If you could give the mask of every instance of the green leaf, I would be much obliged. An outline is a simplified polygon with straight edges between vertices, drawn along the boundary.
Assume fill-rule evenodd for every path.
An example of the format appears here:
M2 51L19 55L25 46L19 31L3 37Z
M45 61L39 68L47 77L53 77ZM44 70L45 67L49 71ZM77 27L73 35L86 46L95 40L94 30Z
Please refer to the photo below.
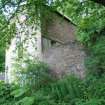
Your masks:
M18 100L17 104L22 105L33 105L34 103L34 97L26 97L28 96L25 97L19 101Z
M17 89L11 92L11 95L14 95L15 99L16 98L23 96L26 92L27 94L28 89L24 88L21 88Z

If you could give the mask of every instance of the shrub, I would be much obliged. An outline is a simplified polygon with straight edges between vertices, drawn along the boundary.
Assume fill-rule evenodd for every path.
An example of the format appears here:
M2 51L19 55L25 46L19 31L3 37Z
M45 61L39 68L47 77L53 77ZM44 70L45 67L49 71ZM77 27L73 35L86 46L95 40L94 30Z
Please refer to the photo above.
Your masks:
M1 88L0 89L0 105L105 105L105 74L102 78L98 79L92 76L87 78L83 80L80 79L74 76L66 76L60 80L55 81L54 83L52 82L51 81L49 85L43 85L42 83L43 87L41 88L40 88L37 90L30 87L25 86L23 87L14 86L13 84L11 85L6 84L2 83L0 83ZM30 91L33 90L33 92Z
M5 82L0 81L0 105L12 105L13 102L14 104L14 99L12 95L11 96L12 87L8 84L3 83ZM11 103L10 104L10 102L11 102Z
M89 76L83 79L85 80L82 80L78 78L73 75L70 75L66 76L66 75L60 79L58 79L52 78L52 77L49 72L49 69L47 65L43 63L38 61L39 62L28 60L26 62L25 60L25 65L23 67L22 63L18 62L18 63L15 67L15 71L16 79L18 83L18 87L17 85L10 84L12 85L6 84L1 82L0 87L0 104L3 105L104 105L105 103L105 75L101 76L101 78L94 77L93 75L87 75Z
M105 56L105 37L100 37L102 38L99 38L95 44L90 48L91 51L90 56L86 61L86 66L88 69L91 75L92 74L96 76L100 76L105 73L105 58L104 60Z
M105 73L105 59L104 61L105 55L105 29L102 21L104 21L102 20L98 20L100 21L92 22L94 21L94 17L92 16L88 16L84 17L81 21L80 19L80 22L77 28L77 34L76 32L77 38L77 40L83 44L86 50L84 51L86 51L88 56L89 56L86 60L86 64L87 70L89 73L99 77L104 73ZM104 20L105 21L105 18Z
M47 84L54 80L52 76L50 74L48 65L45 64L45 63L38 61L28 60L24 62L24 67L23 64L19 64L15 66L14 74L15 76L15 81L21 85L21 86L25 86L23 85L30 87L34 89L36 88L37 89L41 88L42 86L49 85Z

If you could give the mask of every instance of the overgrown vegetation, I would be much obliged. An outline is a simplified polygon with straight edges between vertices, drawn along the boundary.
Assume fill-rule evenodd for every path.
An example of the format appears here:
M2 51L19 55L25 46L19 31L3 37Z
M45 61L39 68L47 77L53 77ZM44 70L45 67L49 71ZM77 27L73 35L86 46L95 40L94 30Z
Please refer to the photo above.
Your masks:
M81 24L80 25L81 28L79 28L78 33L78 40L85 46L88 57L86 60L86 66L88 70L88 73L89 71L91 75L92 74L96 76L101 77L105 72L105 65L104 67L105 63L104 59L105 57L105 35L104 35L105 33L104 28L105 26L103 24L105 20L105 19L99 20L97 20L99 21L94 23L90 22L90 23L88 22L92 20L91 19L91 17L88 19L85 18L83 23ZM93 22L95 20L93 19L92 19ZM104 12L104 9L103 10Z
M6 84L2 82L0 82L0 105L104 105L105 103L105 75L101 76L101 78L97 78L96 76L90 75L83 79L78 78L74 75L66 75L60 79L56 78L54 78L51 74L49 69L47 65L41 62L36 62L31 60L27 60L25 66L22 67L20 63L16 64L15 66L16 80L15 78L17 84Z
M45 64L40 63L40 62L36 64L33 64L33 62L27 62L28 66L24 69L20 64L15 66L17 75L16 76L16 80L18 83L18 85L11 84L11 85L0 82L0 105L105 105L105 59L104 61L105 55L105 7L102 6L94 3L89 0L65 0L63 3L59 0L55 0L55 2L52 1L50 5L49 6L53 8L54 10L58 8L59 6L59 11L62 11L66 15L71 18L71 19L77 26L77 40L84 45L86 50L89 57L86 60L86 66L88 70L88 74L87 77L82 80L74 76L66 76L60 80L54 79L49 75L49 71ZM0 36L0 46L4 45L4 48L8 42L9 44L15 30L14 23L10 28L10 20L5 17L2 10L4 9L5 11L5 5L9 5L12 7L16 7L16 13L12 13L12 17L14 17L17 12L18 11L19 12L20 5L22 1L23 0L17 0L15 3L14 0L1 0L0 3ZM24 6L24 9L27 9L31 22L35 21L36 18L41 10L45 10L42 7L47 4L47 7L49 1L47 0L27 0L27 2ZM4 57L4 56L1 49L0 50L0 60L5 58ZM3 69L4 64L0 62L0 69Z
M85 49L86 53L87 51L88 58L86 60L86 65L88 72L89 73L99 77L101 77L104 72L105 72L105 67L104 69L105 61L104 62L105 55L104 57L105 53L104 47L105 45L105 23L105 7L96 3L93 2L89 0L88 1L86 0L81 1L79 0L69 0L67 1L65 1L64 10L65 10L65 14L72 19L72 20L77 26L77 31L76 33L77 39L80 43L84 45ZM67 2L69 1L69 3Z
M4 65L5 61L5 50L2 46L0 49L0 72L3 72L5 69L5 63Z
M49 85L47 84L55 79L50 75L50 71L47 64L44 63L40 61L36 60L31 60L29 59L25 60L21 59L23 60L18 59L14 64L14 70L13 68L12 73L14 76L14 81L13 79L14 83L15 83L21 86L27 86L27 85L32 88L34 89L38 89L42 86L47 85Z
M104 105L105 103L105 76L99 79L97 79L94 77L89 77L84 80L79 80L81 79L74 77L76 76L66 76L60 80L56 80L56 82L52 82L50 81L49 80L50 84L46 82L45 81L46 85L42 84L41 83L41 87L36 89L31 87L27 85L21 87L12 85L4 84L5 83L0 83L0 104L3 105Z

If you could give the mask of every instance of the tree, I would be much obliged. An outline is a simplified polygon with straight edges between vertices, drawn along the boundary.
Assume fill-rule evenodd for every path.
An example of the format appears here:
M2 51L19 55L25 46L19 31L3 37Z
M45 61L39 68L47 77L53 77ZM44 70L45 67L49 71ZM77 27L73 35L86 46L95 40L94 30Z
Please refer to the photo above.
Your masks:
M95 2L101 4L105 6L105 1L103 0L92 0Z
M27 12L29 15L30 21L32 22L38 20L40 17L39 13L45 9L42 9L46 6L49 6L49 8L54 10L55 9L59 6L61 5L61 1L59 0L54 0L56 1L50 0L1 0L0 3L0 11L1 9L0 14L1 15L0 20L1 20L0 23L1 27L0 25L0 38L1 36L0 44L4 45L8 43L10 43L10 41L13 36L13 31L14 33L13 27L16 25L12 24L11 26L10 22L13 17L17 15L17 13L21 12L20 8L24 8L21 10L27 10Z
M12 23L11 25L11 21L17 14L18 16L18 13L23 11L26 10L27 10L27 12L29 16L30 24L34 21L38 21L40 18L39 14L45 9L42 9L46 6L50 6L48 7L53 10L59 6L57 5L61 5L61 2L58 0L55 1L55 2L52 0L0 0L0 70L4 70L5 54L5 48L9 46L8 45L11 43L11 39L14 37L16 28L15 27L15 23ZM23 9L20 9L21 8Z

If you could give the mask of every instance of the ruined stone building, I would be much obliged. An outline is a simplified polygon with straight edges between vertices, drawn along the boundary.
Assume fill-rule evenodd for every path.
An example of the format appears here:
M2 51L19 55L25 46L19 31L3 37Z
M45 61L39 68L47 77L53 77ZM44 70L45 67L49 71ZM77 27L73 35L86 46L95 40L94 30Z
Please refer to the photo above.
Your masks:
M24 56L27 53L33 57L35 59L37 55L38 59L48 64L51 70L55 72L57 74L61 76L66 73L73 73L81 77L83 77L84 73L84 62L85 54L83 50L83 47L76 41L75 32L76 26L66 17L57 12L48 12L49 16L47 16L44 14L43 14L41 22L41 26L37 28L35 24L31 25L29 25L25 23L26 17L24 14L21 14L17 17L20 19L14 19L20 21L20 23L17 22L16 25L17 30L16 35L15 39L14 37L9 48L7 51L6 56L6 74L8 75L7 78L8 79L12 78L11 73L12 64L14 61L13 57L14 58L18 55ZM24 41L25 38L29 38L28 39L22 47L24 47L23 48L27 46L27 51L21 55L16 49L17 44L16 43L20 41L18 40ZM33 46L34 45L36 46Z

